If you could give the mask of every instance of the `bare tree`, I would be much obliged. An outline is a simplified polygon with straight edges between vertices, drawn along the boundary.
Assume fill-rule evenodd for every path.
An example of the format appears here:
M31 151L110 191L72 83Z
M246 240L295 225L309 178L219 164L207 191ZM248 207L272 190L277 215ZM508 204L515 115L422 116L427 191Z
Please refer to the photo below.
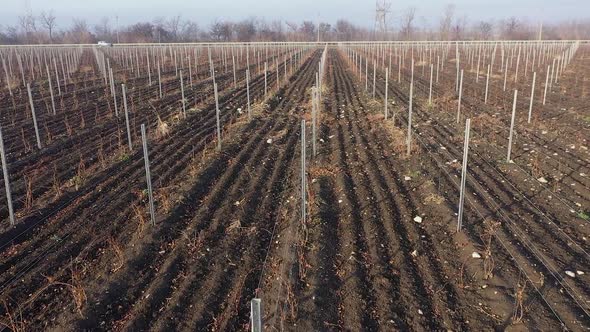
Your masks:
M177 41L180 28L181 24L181 17L182 16L178 15L170 18L165 24L166 27L172 36L175 42L176 41Z
M452 34L452 39L455 40L461 40L465 39L466 28L467 24L467 19L464 15L464 17L456 19L455 23L452 26L451 32Z
M325 41L329 40L330 39L328 35L331 30L332 29L330 24L328 23L319 23L318 28L319 30L320 40Z
M336 22L336 24L335 31L339 40L353 40L353 36L355 32L356 29L353 24L346 20L341 19Z
M185 42L189 42L198 40L198 36L200 31L197 23L189 20L186 21L182 22L181 27L180 34L179 38L180 36L181 41Z
M518 31L520 28L521 24L517 17L511 17L503 21L502 28L502 37L505 39L516 39L517 37Z
M41 24L48 32L50 41L53 42L53 32L57 24L56 23L56 18L54 14L53 15L53 10L51 10L48 12L43 11L40 16L40 20Z
M88 25L86 21L81 19L74 19L72 26L70 30L66 32L65 41L70 43L85 44L92 43L96 40L94 36L90 31Z
M97 25L95 25L94 31L96 35L96 37L100 40L111 40L112 38L112 31L110 27L110 22L108 17L103 17Z
M225 22L217 21L213 23L212 23L210 27L210 32L211 36L214 40L221 41L228 41L231 39L232 33L232 27L233 29L232 23L228 22Z
M411 40L414 28L413 24L415 19L416 9L413 7L409 7L404 14L401 19L402 20L401 29L401 35L407 40Z
M456 7L452 4L448 4L445 8L445 10L442 18L440 24L440 36L441 40L449 40L450 36L453 19L455 8Z
M36 26L36 20L35 16L33 16L32 12L29 11L24 15L18 17L19 25L25 36L25 39L26 43L32 43L32 38L37 29Z
M299 30L306 40L311 41L315 40L316 34L315 35L316 29L315 25L313 22L309 21L303 21L301 25Z
M246 41L248 42L253 41L256 36L257 31L254 19L250 18L237 23L234 27L236 33L236 37L238 41Z
M490 22L482 21L478 24L477 28L478 32L478 38L482 40L488 40L492 38L493 26L494 25Z

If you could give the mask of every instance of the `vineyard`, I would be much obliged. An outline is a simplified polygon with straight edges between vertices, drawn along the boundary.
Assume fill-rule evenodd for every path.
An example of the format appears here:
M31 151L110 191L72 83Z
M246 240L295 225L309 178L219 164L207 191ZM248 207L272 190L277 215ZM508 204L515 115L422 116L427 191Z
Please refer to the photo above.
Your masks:
M217 330L336 330L457 330L586 330L590 328L590 109L590 46L580 41L472 41L468 42L397 42L156 44L0 46L0 147L2 171L0 190L0 328L5 331L76 330L134 331Z

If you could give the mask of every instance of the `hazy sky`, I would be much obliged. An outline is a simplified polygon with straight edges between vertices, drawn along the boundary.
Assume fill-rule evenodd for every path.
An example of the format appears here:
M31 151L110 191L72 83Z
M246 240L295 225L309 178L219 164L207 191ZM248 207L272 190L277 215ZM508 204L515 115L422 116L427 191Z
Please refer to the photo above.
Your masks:
M373 27L375 4L374 0L212 0L55 0L0 0L0 25L17 24L17 16L25 12L27 1L35 15L44 10L53 10L58 19L58 28L68 27L73 18L84 18L91 24L97 23L102 17L108 16L114 24L116 14L121 25L144 20L150 21L156 17L168 17L176 15L197 21L202 28L217 19L230 19L235 20L252 16L300 22L304 19L316 21L319 17L323 21L332 23L339 18L345 18L356 24L368 27ZM452 3L456 5L456 16L466 16L471 23L481 20L504 18L509 16L526 17L532 22L544 21L549 22L567 19L577 19L590 18L590 0L456 0L452 1L426 0L392 0L392 23L398 27L400 15L410 6L416 7L416 25L437 24L442 12L447 4Z

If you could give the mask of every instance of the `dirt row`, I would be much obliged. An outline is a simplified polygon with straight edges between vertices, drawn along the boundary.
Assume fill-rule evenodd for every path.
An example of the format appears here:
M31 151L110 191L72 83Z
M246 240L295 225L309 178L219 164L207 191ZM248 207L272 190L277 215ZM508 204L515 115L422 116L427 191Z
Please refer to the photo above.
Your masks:
M26 208L25 212L31 213L32 208L27 200L35 201L37 208L42 208L47 201L53 201L60 198L62 192L68 191L68 188L74 189L86 181L87 175L93 168L103 168L114 159L127 159L129 154L126 150L126 132L124 119L116 118L102 126L80 130L78 134L65 141L43 150L37 155L17 161L16 165L11 165L11 171L15 166L17 171L11 173L11 182L16 209ZM155 101L149 105L137 106L133 99L130 100L130 122L132 130L132 138L136 146L139 139L138 129L140 124L147 121L148 126L157 130L163 125L173 125L182 120L180 101L180 90L173 93L168 93L164 99ZM195 89L185 91L185 99L194 100L195 106L188 106L189 110L204 107L210 107L213 101L210 80L206 79L193 86ZM236 94L233 90L233 81L231 75L221 75L217 79L222 101L233 99ZM263 90L264 76L252 77L251 90ZM252 103L256 104L261 94L252 92ZM245 81L240 86L240 93L245 95ZM275 78L272 74L268 81L274 87ZM157 114L149 109L151 107L161 110ZM36 176L42 172L53 176ZM7 215L6 207L2 212Z
M482 220L488 217L497 218L502 226L496 235L510 250L520 263L528 265L532 261L536 267L528 272L554 279L560 287L565 287L565 300L556 300L563 297L560 289L544 287L543 294L552 303L558 303L559 317L567 317L566 322L573 322L575 327L579 322L570 315L580 315L581 308L585 308L583 298L587 296L587 288L583 276L574 280L565 280L564 270L572 268L578 263L587 269L588 262L584 253L578 254L580 247L571 247L571 239L562 238L563 234L555 231L554 225L547 224L534 208L524 200L514 201L513 197L518 195L511 187L507 185L505 179L499 178L476 152L470 155L470 175L467 182L468 200L473 201L478 211L483 211L477 220L476 233L483 234ZM414 106L417 138L425 141L429 151L428 155L434 158L439 158L433 169L441 171L440 168L457 172L457 168L449 167L448 160L461 159L462 149L456 147L461 145L460 136L443 123L436 123L428 113L417 102ZM393 86L391 91L397 100L407 104L407 92ZM406 120L404 111L400 115L402 123ZM544 241L546 237L551 237L554 241ZM471 149L477 150L477 145ZM460 138L453 141L453 137ZM512 222L519 219L518 223Z
M33 284L37 283L43 292L34 301L35 308L44 307L44 301L51 301L67 303L71 298L66 289L61 289L59 293L54 289L51 293L42 287L57 287L53 283L39 275L39 271L44 271L43 275L50 275L54 278L68 278L68 273L72 272L72 284L74 284L74 271L83 266L84 288L86 294L92 294L92 287L101 287L104 276L111 276L112 269L113 255L112 249L127 244L132 244L123 247L126 262L124 269L131 269L143 265L151 273L152 260L142 261L142 255L158 255L159 250L153 253L155 241L165 247L170 245L168 241L171 237L180 239L183 235L182 223L174 221L181 215L180 210L190 207L195 208L195 203L200 198L190 199L191 195L197 195L203 199L208 197L208 190L212 190L214 184L210 181L215 181L226 174L223 164L230 164L236 160L226 153L225 149L211 164L204 164L202 173L191 181L189 188L185 188L187 196L182 199L183 204L173 203L168 219L163 220L154 231L137 237L144 225L139 225L131 207L138 198L133 194L136 183L141 177L142 168L134 166L132 173L124 172L126 180L121 184L117 184L118 178L108 180L98 192L98 197L89 197L87 206L83 203L71 210L65 210L62 218L68 219L67 215L78 214L82 219L86 215L93 215L93 219L88 221L81 227L70 226L63 230L53 223L43 232L49 232L60 238L60 246L56 249L49 236L36 235L33 239L37 241L42 238L46 239L42 249L39 245L30 244L43 258L43 262L53 262L48 267L45 263L27 272L25 280L29 280ZM174 137L181 142L181 148L170 146L170 141L157 144L152 152L153 179L156 186L169 186L172 179L180 180L182 173L188 174L191 162L197 153L201 153L210 139L186 130L185 137ZM227 144L227 152L240 153L243 159L250 155L242 150L243 146L230 141ZM169 147L176 154L164 156L167 163L163 163L161 153L157 153L157 146ZM256 123L251 123L246 126L242 139L251 139L251 130L264 130L256 127ZM41 326L49 321L42 315L34 315L33 309L31 319L36 319L30 323ZM110 219L112 223L98 234L93 231L93 224L99 225ZM139 274L124 274L114 275L127 280L136 280ZM242 168L239 163L233 166L231 178L236 176ZM304 73L309 72L314 60L306 60ZM124 301L115 292L110 301ZM23 252L23 256L36 261L35 255ZM136 251L135 245L145 247L144 251ZM99 297L111 294L107 291L95 295ZM87 318L97 317L90 309ZM108 189L108 195L99 193L114 185L114 188ZM143 162L139 159L132 163L137 166ZM77 316L74 305L72 305L73 317ZM210 137L214 132L213 128L207 130ZM223 204L225 200L217 200L215 204ZM49 306L46 310L56 310L55 306ZM60 312L48 312L47 315L56 315ZM107 287L115 287L119 283L115 282ZM109 306L100 306L101 310L109 309ZM93 270L96 266L100 267L97 273ZM20 253L17 246L11 249ZM9 277L10 273L4 273L3 276ZM57 266L57 261L64 265ZM22 262L24 266L31 263ZM85 280L90 277L93 282ZM200 140L199 146L194 144ZM208 204L201 207L207 209ZM108 324L116 324L114 320ZM159 201L158 209L162 208ZM75 320L80 321L79 316ZM277 99L282 98L280 94Z

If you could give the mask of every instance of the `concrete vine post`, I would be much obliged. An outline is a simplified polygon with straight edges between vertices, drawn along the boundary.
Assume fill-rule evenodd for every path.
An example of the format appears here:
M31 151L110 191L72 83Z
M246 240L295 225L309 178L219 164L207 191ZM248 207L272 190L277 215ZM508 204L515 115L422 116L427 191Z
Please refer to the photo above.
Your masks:
M186 110L186 104L184 91L183 76L183 72L184 71L180 70L180 80L181 92L182 106L183 112L183 116L186 120L187 115Z
M534 98L534 94L536 79L536 72L534 72L533 75L533 80L532 84L530 101L528 117L528 123L531 123L532 111L533 104Z
M414 60L412 57L411 66L411 70L410 91L409 105L408 116L408 121L407 142L407 155L409 156L411 152L411 133L412 119L413 97L413 91L414 69Z
M301 208L302 224L305 228L306 222L306 136L305 138L306 124L304 119L301 122Z
M218 84L214 83L214 93L216 108L216 119L217 131L216 129L217 137L217 151L221 151L221 138L220 117L220 113L218 97L217 85Z
M54 68L56 76L56 83L58 90L58 96L61 96L61 89L59 77L58 72L56 60L54 58Z
M262 332L261 313L261 299L259 298L255 298L251 300L251 307L250 320L251 332Z
M249 83L250 77L250 73L249 69L246 69L246 79L247 97L247 105L248 119L250 122L251 118L251 114L250 95L250 87Z
M152 226L155 226L155 211L152 186L150 169L149 156L147 144L147 140L145 124L141 124L141 132L143 147L144 160L146 175L146 180L148 193L149 205L150 217Z
M373 100L375 98L376 86L376 63L374 60L373 65L373 83L372 96Z
M54 96L52 85L50 72L48 67L46 67L47 72L48 80L49 87L51 100L53 113L54 117L56 114L56 109L55 105Z
M389 72L389 68L386 68L385 73L386 71L385 80L385 84L384 103L384 119L387 120L388 118L388 84Z
M162 93L162 89L161 72L160 64L158 61L158 73L159 89L159 96L161 100L163 95Z
M459 209L458 213L457 232L461 232L463 221L464 204L465 192L465 185L467 174L467 163L469 142L470 130L470 119L466 119L465 133L464 142L464 146L462 166L462 171L460 188Z
M150 61L149 54L147 57L146 55L147 63L148 80L148 85L151 86L152 84L151 72Z
M318 110L317 109L319 104L318 95L318 90L320 90L316 87L312 87L312 142L312 157L316 158L317 149L316 151L316 147L317 141L316 143L317 131L317 114Z
M518 91L516 90L515 89L514 94L513 107L512 112L510 130L509 135L509 139L507 153L507 162L511 162L511 153L513 137L513 132L514 128L516 111L517 97Z
M459 122L460 118L461 104L462 98L462 94L463 88L462 90L463 82L464 71L462 68L460 75L460 79L459 92L458 101L457 118L456 120L458 124Z
M35 109L32 96L30 85L28 82L26 85L29 99L30 103L31 110L34 127L36 136L38 150L42 149L42 145L39 132L36 116Z
M122 94L124 106L125 117L128 140L129 151L130 149L130 152L133 148L132 144L132 140L130 128L129 114L128 111L126 93L126 89L125 84L121 84L122 90Z
M119 115L118 111L118 107L116 93L116 89L114 83L114 77L113 72L111 67L110 71L111 83L111 88L113 99L115 111L115 116L118 117Z
M547 69L546 78L546 82L544 88L543 105L547 104L546 103L546 98L548 89L549 79L549 74L550 66L548 66Z
M428 104L431 105L432 105L432 96L433 78L433 73L434 68L432 62L430 65L430 78L429 91L429 95Z
M489 83L491 67L488 63L487 73L486 82L486 83L484 99L484 104L487 104L488 96Z
M232 55L233 72L234 86L234 88L237 88L237 82L236 69L235 60L235 56Z
M9 91L10 96L13 96L13 94L11 86L10 78L9 73L6 67L6 64L4 58L2 58L3 70L4 68L6 84Z
M264 65L264 94L265 100L267 97L267 62L265 62Z
M368 92L368 59L365 59L365 91Z
M15 225L15 218L11 193L7 162L6 157L6 152L4 146L3 138L1 128L0 129L0 156L1 158L3 175L5 187L7 202L9 214L10 225L13 226Z

